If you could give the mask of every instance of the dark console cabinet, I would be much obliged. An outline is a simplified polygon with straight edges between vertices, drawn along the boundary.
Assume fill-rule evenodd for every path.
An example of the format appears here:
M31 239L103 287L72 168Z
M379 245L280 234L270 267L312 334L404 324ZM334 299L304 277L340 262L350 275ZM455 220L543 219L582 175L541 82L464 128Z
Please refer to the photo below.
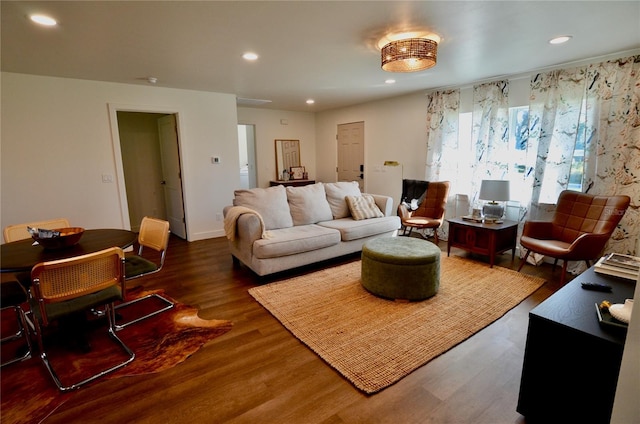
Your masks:
M610 419L626 336L626 329L599 324L595 305L606 299L613 303L623 303L626 298L633 298L635 282L597 274L590 268L531 311L529 315L529 323L517 411L526 417L527 421L548 423L563 422L608 423ZM587 291L580 286L582 282L606 283L612 286L612 292Z

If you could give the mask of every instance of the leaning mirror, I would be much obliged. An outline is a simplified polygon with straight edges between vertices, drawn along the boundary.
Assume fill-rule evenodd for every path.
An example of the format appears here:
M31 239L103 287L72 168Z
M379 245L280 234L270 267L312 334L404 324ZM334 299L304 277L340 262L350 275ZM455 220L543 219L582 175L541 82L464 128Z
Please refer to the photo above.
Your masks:
M275 140L276 162L276 170L277 174L276 176L277 180L282 180L287 179L288 175L284 171L290 172L291 167L301 167L300 150L300 140Z

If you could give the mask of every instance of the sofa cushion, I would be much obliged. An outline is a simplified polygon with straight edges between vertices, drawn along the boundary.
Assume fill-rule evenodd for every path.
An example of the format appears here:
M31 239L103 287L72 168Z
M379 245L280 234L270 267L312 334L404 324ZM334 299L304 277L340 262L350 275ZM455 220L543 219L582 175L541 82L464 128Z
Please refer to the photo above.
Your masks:
M352 217L356 220L360 220L374 218L383 217L384 215L380 210L376 204L373 196L364 194L360 196L347 196L346 199L347 204Z
M395 231L400 228L400 218L397 216L386 216L388 217L375 218L363 220L355 220L351 218L344 218L335 220L319 222L317 225L337 230L340 232L342 241L350 241Z
M267 188L242 189L233 191L235 196L233 203L234 206L244 206L254 210L260 214L265 224L265 229L269 230L292 227L293 223L287 199L286 191L284 186L281 185Z
M323 183L317 183L309 185L296 187L286 187L287 198L289 203L289 207L294 225L304 225L318 223L316 222L332 219L332 213L327 200Z
M327 200L331 208L332 214L335 219L343 218L351 216L346 200L346 196L360 196L361 194L359 186L356 181L347 182L325 183L324 184Z
M270 238L256 240L253 245L253 255L259 259L277 258L278 257L296 254L332 246L340 243L341 236L339 231L314 224L281 229L270 231Z

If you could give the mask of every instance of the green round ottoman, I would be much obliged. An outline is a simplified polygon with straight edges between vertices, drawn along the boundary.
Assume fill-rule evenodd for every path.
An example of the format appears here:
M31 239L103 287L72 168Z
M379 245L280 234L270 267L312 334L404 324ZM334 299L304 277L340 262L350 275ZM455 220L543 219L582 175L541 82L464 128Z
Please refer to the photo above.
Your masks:
M440 272L440 259L441 251L436 245L428 241L409 237L383 237L368 241L363 245L361 267L361 285L370 292L383 298L408 300L413 301L426 299L436 294L439 288Z

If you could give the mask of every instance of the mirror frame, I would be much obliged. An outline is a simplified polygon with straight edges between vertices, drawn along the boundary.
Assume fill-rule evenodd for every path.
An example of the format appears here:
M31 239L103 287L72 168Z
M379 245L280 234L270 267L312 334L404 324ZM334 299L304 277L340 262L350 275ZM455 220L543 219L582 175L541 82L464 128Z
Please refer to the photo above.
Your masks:
M282 181L282 176L285 169L289 170L290 167L300 167L302 162L301 163L300 144L300 140L290 139L275 139L275 147L276 169L276 180ZM285 142L293 142L296 146L295 150L297 150L297 163L290 163L286 169L285 164L283 152Z

